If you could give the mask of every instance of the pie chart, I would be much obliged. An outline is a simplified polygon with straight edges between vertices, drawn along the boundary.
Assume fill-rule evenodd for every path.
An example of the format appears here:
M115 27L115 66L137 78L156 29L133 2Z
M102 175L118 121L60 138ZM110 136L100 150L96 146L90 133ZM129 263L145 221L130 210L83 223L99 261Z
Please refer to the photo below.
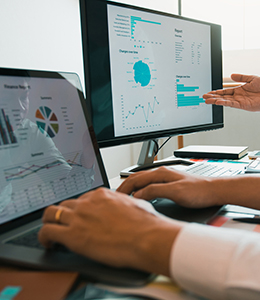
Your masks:
M135 63L133 68L134 70L134 79L136 83L140 83L142 87L147 86L149 83L151 79L151 75L150 70L148 65L140 60L141 61L139 61Z
M42 106L37 109L35 115L36 119L36 123L38 127L42 132L46 132L49 137L53 138L57 134L59 130L59 126L57 117L55 114L49 107L45 106Z

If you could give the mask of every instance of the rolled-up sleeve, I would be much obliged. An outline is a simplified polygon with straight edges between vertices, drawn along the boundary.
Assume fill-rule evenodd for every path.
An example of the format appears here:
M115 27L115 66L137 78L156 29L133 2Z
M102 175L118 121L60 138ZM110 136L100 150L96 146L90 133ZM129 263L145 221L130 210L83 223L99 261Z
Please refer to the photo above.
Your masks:
M260 234L241 230L220 228L192 223L185 226L179 234L172 247L170 262L170 272L173 279L183 288L210 299L231 299L242 300L260 299Z

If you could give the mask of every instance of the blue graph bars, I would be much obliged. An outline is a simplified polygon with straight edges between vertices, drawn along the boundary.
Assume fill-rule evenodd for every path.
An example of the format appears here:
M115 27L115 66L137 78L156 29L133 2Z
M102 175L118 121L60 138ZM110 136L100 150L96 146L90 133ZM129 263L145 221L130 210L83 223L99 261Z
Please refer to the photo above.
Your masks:
M205 103L204 99L198 96L186 96L183 94L179 94L178 93L177 98L178 107L185 106L192 106L199 105L201 103Z
M152 24L161 25L161 23L147 20L145 20L140 17L131 16L131 37L133 40L134 36L135 26L137 23L138 22L143 22Z
M195 92L197 88L198 89L200 88L195 86L194 87L192 86L186 86L183 84L177 84L177 92Z
M200 104L201 103L205 103L205 101L202 97L193 95L188 95L183 93L194 92L200 88L197 86L186 86L183 84L177 83L177 105L178 107L191 106L196 106ZM177 82L179 82L178 79Z
M14 134L12 125L11 124L8 116L5 112L4 109L0 109L0 145L16 144L17 142L17 140Z

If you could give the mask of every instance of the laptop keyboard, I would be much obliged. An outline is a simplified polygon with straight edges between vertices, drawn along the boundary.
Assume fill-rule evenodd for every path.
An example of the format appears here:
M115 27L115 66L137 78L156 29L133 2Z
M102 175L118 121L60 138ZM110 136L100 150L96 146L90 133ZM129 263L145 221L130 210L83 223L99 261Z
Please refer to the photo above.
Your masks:
M240 167L235 166L233 167L229 165L225 165L220 163L219 164L207 163L194 163L196 164L190 166L185 170L187 173L197 175L211 177L234 176L240 174L244 169L244 167L238 166Z
M14 244L20 246L24 246L32 248L42 249L46 249L45 248L38 240L38 233L40 229L40 227L38 227L26 233L7 241L6 243L9 244ZM63 252L70 252L70 250L64 246L60 244L55 243L51 249L56 251Z

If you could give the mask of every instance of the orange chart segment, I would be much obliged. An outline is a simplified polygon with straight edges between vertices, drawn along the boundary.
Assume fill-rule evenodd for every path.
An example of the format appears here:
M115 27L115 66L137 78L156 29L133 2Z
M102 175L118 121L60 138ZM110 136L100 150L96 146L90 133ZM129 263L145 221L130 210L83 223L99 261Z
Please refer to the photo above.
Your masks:
M37 109L36 114L35 113L36 118L40 119L45 120L45 119L39 109Z

